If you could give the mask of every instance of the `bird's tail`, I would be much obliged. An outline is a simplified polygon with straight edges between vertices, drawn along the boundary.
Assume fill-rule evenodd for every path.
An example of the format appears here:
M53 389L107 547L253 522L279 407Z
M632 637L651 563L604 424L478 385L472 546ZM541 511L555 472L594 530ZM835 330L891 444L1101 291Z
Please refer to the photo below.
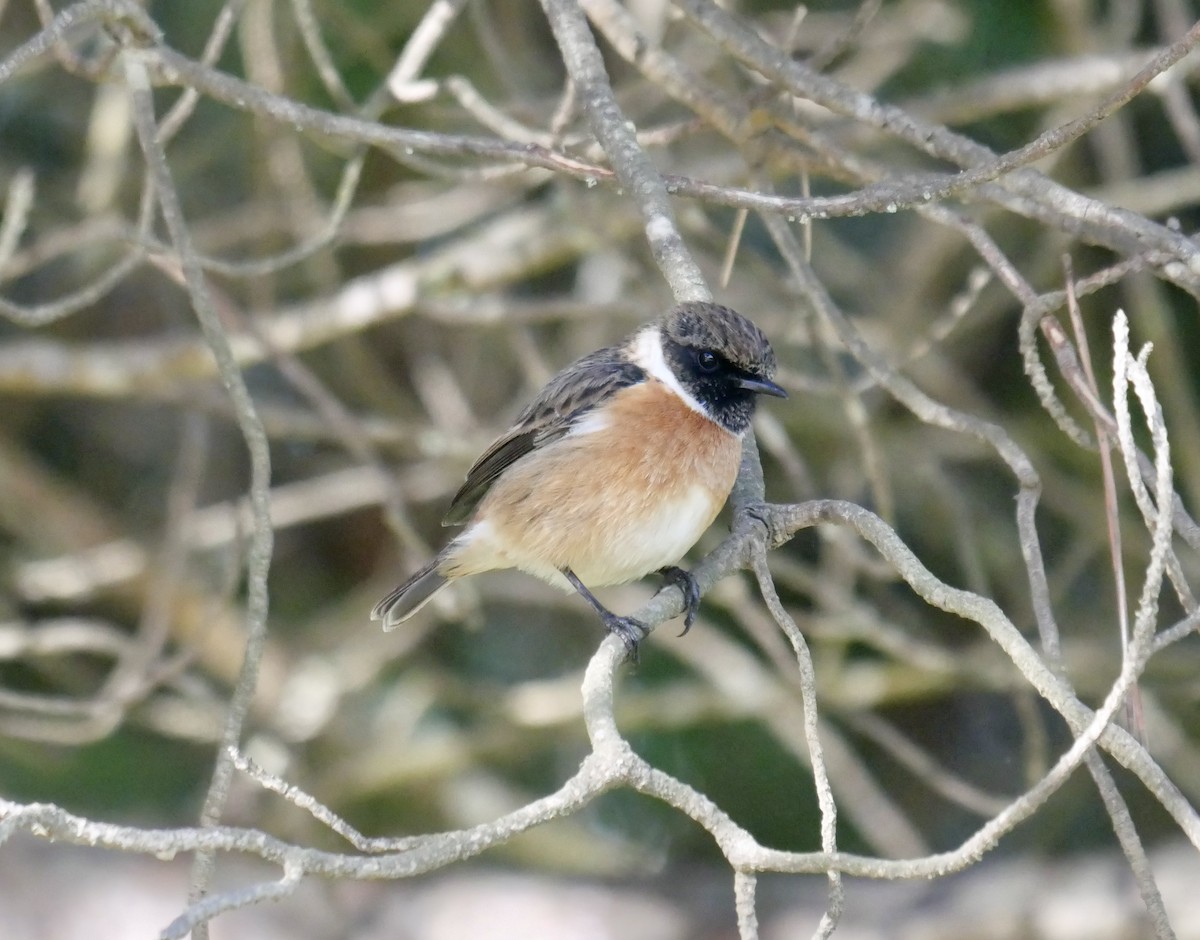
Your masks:
M389 631L408 619L432 599L434 595L449 583L449 579L437 569L441 559L436 557L385 597L375 606L371 614L371 620L383 620L383 630Z

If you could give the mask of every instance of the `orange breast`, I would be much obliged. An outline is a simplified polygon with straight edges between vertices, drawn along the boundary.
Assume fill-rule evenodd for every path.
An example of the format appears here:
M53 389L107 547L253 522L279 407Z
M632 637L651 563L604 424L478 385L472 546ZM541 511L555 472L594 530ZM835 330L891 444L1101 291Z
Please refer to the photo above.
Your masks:
M569 435L521 459L497 481L476 512L477 538L467 529L461 550L447 563L447 574L458 576L496 568L517 567L551 580L560 580L555 572L569 566L586 584L601 585L625 582L678 561L712 522L729 494L740 463L741 439L690 408L661 383L652 380L621 391L591 423L601 427L588 433Z

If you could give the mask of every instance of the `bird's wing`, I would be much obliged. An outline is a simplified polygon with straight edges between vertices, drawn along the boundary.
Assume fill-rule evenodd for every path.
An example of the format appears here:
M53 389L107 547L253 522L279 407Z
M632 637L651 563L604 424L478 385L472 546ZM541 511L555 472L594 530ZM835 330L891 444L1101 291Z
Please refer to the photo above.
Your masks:
M468 472L465 482L455 495L443 521L443 525L455 525L466 522L489 489L506 469L527 454L565 435L578 420L603 402L616 391L645 379L645 371L625 358L621 347L608 347L583 357L554 376L522 413L511 428L495 441L476 461Z

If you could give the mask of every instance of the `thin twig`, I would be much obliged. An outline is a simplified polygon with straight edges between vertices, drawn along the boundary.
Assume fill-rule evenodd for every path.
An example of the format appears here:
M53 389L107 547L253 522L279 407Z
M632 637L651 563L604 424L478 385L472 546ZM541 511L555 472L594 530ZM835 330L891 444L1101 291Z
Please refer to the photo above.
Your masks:
M272 556L273 533L269 511L270 457L268 439L223 327L211 303L204 275L197 261L169 167L158 141L150 81L140 52L128 48L121 54L125 77L132 94L135 126L148 165L153 174L163 216L177 251L194 308L218 366L222 381L235 405L238 423L251 457L249 496L253 519L247 570L247 636L241 671L229 704L223 736L223 748L217 755L212 778L200 817L202 826L209 827L219 822L234 769L224 750L237 745L257 682L258 670L265 644L268 603L267 577ZM191 892L194 901L207 892L213 869L213 856L202 852L196 855ZM199 940L206 930L197 926Z

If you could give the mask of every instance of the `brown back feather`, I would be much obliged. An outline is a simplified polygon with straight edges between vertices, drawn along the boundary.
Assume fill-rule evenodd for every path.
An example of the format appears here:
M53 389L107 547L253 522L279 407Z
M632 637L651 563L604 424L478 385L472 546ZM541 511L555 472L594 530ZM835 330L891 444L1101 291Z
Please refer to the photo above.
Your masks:
M443 525L457 525L467 521L490 488L505 470L526 455L566 434L575 422L590 412L618 390L644 380L646 372L625 358L623 345L598 350L578 360L555 375L520 415L512 427L500 437L477 459L468 472L466 480L455 495L443 520Z

